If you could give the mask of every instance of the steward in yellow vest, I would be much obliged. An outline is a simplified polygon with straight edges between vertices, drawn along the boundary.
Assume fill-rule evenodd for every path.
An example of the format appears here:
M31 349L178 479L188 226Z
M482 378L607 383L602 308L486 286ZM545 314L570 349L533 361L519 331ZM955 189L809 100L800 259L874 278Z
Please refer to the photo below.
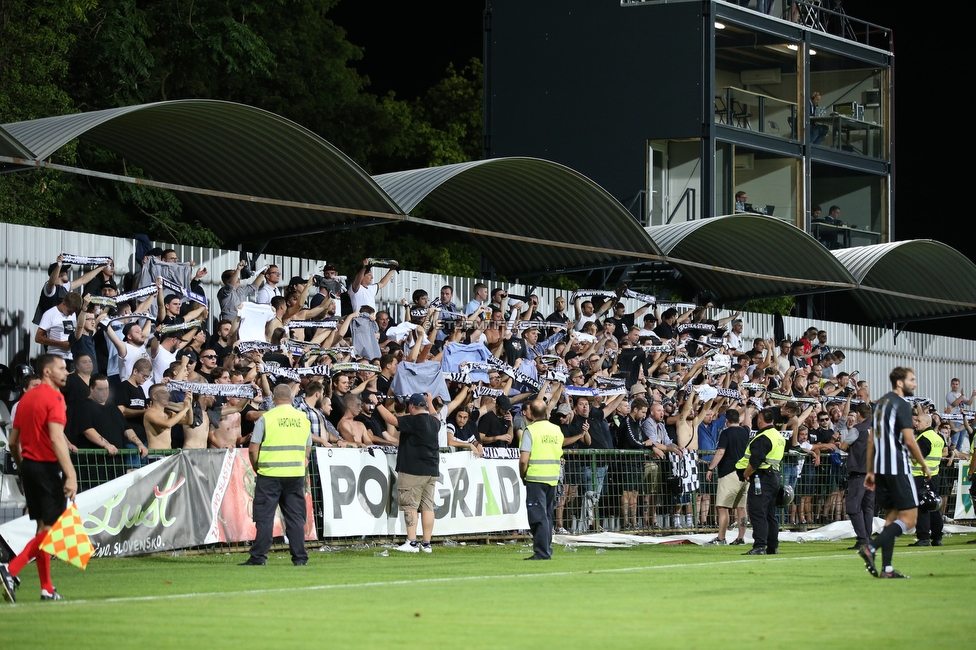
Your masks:
M940 485L939 472L941 462L946 451L946 440L932 428L932 419L930 415L916 411L915 418L917 429L922 431L915 436L919 450L932 477L930 481L925 475L925 468L912 457L911 464L916 491L919 495L930 487L938 493ZM920 508L917 513L915 529L917 540L908 546L942 546L943 528L942 510L926 511Z
M559 481L564 437L560 428L548 421L549 407L543 399L534 399L522 412L529 424L521 437L519 466L526 492L526 503L527 517L533 536L534 553L526 560L546 560L551 559L556 487Z
M305 493L306 483L305 474L308 456L311 450L311 424L305 414L292 406L292 391L288 385L280 385L274 388L273 397L275 406L256 421L248 451L250 463L257 473L252 510L256 533L250 552L250 558L242 565L257 566L265 565L272 541L275 512L280 505L294 566L307 565L307 554L304 545L307 506Z
M760 432L748 444L743 456L736 464L736 470L742 480L748 482L747 493L747 509L753 528L754 546L746 555L778 554L778 522L776 518L776 500L780 485L780 467L785 450L785 439L775 427L776 409L768 408L761 410L757 416L757 428Z
M929 426L926 430L919 434L916 438L920 451L924 457L925 463L929 469L933 477L938 475L940 466L946 446L945 440ZM913 476L924 476L924 471L921 466L913 458L911 461Z

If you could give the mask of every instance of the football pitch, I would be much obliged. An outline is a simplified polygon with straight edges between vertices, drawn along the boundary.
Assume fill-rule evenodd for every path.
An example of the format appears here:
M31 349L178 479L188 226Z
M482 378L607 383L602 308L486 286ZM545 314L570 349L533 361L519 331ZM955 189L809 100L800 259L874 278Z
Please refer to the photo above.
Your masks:
M41 603L34 566L25 568L17 606L0 601L0 648L87 647L273 648L325 647L390 648L547 648L618 647L634 648L799 647L962 647L973 640L972 610L976 587L976 545L964 544L971 537L955 535L941 548L907 549L908 535L896 547L895 568L911 576L909 580L872 579L847 542L784 544L778 556L742 557L743 547L645 546L601 551L584 547L570 553L557 545L552 562L527 562L523 544L445 547L436 544L432 555L390 552L388 557L373 556L384 549L311 552L308 567L293 567L286 551L271 554L267 567L236 566L248 556L241 553L92 560L85 573L58 561L52 567L54 583L67 600Z

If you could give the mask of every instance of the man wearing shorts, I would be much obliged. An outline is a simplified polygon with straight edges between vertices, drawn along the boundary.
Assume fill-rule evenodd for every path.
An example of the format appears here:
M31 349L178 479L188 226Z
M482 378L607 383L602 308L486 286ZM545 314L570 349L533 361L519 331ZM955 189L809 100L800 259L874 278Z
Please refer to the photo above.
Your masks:
M709 465L705 480L712 481L712 472L717 469L718 477L716 504L718 511L718 536L709 545L727 545L726 536L732 513L737 515L737 538L731 544L736 545L744 544L746 521L745 502L747 483L740 481L735 468L736 463L743 455L749 442L749 428L739 425L740 415L739 410L729 409L726 413L728 427L721 432L717 445L717 450Z
M906 398L913 396L916 385L916 379L912 368L896 367L889 375L892 390L880 399L875 406L873 431L868 439L867 456L867 472L864 479L864 488L876 491L876 508L885 510L886 520L883 531L858 550L868 572L879 578L907 578L892 568L892 557L895 540L915 526L918 509L918 499L908 454L920 465L926 477L931 480L931 473L915 440L911 406ZM879 548L882 553L882 571L878 570L875 560L876 552Z
M37 522L37 534L8 566L0 563L0 588L6 601L15 602L15 588L19 585L18 574L30 560L35 558L41 587L41 601L62 599L51 583L50 568L50 555L40 550L39 545L65 509L66 499L73 499L77 491L77 477L69 456L68 445L64 432L66 421L66 408L64 399L59 389L65 386L68 373L64 358L46 353L38 358L35 365L42 382L38 387L26 393L20 402L9 440L9 447L20 470L29 516Z
M439 453L438 436L440 421L430 413L429 397L419 392L409 396L406 403L408 415L399 417L393 414L381 404L378 409L384 420L398 429L400 434L396 468L398 474L397 485L399 507L403 511L407 533L407 541L395 549L402 552L413 553L421 552L432 553L431 538L435 519L434 512L434 489L438 476ZM423 538L419 544L416 538L418 514L422 518Z

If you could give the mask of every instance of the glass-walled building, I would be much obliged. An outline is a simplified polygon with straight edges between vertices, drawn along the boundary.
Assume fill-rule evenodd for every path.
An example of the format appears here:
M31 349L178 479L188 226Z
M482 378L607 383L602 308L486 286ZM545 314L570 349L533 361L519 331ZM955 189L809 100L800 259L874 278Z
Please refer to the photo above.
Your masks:
M647 227L741 212L762 214L808 231L830 249L891 241L894 211L892 186L892 72L891 32L803 2L774 3L773 16L724 2L657 0L594 3L590 0L490 0L486 14L485 157L532 155L565 163L606 187Z

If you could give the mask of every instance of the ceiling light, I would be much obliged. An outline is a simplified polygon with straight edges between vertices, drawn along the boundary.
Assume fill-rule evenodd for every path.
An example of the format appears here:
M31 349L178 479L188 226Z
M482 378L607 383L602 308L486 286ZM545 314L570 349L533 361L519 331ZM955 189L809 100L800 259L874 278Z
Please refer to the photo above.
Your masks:
M716 21L714 24L715 29L721 30L726 28L726 26L722 23Z

